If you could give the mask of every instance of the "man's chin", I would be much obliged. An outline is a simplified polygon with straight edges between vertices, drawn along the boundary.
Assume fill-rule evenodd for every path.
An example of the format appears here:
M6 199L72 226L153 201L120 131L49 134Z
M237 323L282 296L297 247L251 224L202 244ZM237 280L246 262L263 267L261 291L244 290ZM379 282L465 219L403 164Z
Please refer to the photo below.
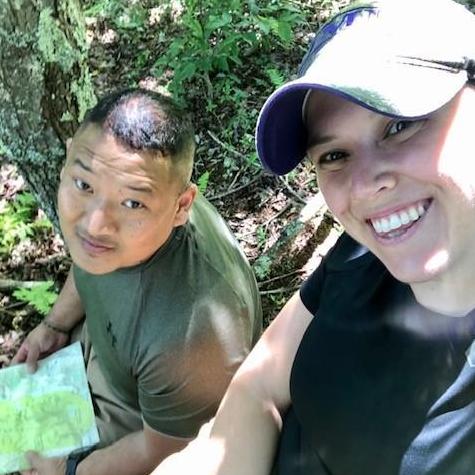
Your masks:
M71 258L74 264L83 270L91 274L100 275L110 273L116 270L120 267L119 265L109 261L103 257L92 257L79 252L70 252Z

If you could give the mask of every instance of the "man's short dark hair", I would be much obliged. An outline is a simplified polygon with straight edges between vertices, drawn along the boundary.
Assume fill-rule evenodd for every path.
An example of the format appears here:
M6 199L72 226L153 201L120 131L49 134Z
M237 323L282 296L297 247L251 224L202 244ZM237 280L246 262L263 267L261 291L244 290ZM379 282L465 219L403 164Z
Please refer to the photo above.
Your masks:
M187 182L190 178L195 146L194 131L189 115L169 97L153 91L142 89L127 89L112 93L100 99L98 103L86 114L82 126L93 124L100 126L105 132L110 133L124 146L135 151L144 152L159 152L164 156L183 169Z

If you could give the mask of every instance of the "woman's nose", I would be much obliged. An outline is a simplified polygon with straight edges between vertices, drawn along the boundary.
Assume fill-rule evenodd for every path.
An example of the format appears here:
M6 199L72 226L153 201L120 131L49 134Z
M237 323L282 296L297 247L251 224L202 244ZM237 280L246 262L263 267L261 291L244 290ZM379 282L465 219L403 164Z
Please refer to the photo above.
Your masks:
M351 192L354 199L361 200L374 198L383 192L391 190L397 185L397 174L392 161L380 151L376 150L370 151L365 151L363 155L353 161L351 168Z

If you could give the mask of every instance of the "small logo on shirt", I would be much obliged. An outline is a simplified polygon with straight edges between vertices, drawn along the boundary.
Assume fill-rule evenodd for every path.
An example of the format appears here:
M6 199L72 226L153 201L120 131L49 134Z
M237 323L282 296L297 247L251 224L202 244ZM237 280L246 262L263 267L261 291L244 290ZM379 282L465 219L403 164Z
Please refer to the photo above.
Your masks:
M106 327L106 329L108 334L109 334L111 341L112 347L114 348L116 347L117 339L112 330L112 324L109 320Z
M470 367L475 368L475 340L474 340L471 345L466 352L466 358L468 363Z

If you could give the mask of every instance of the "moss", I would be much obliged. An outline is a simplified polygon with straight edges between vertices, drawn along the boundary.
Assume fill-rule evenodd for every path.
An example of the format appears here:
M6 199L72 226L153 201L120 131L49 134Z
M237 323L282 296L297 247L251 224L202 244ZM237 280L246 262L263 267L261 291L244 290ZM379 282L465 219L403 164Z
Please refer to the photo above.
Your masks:
M72 0L65 0L58 5L64 16L68 19L70 24L75 26L72 30L72 35L77 48L84 54L86 54L88 47L87 42L86 27L80 2Z
M83 119L86 112L96 104L97 100L93 90L92 80L88 69L81 69L82 74L81 74L80 78L72 82L71 87L71 92L76 98L78 106L78 120L80 123Z
M1 139L0 140L0 158L3 156L7 158L7 159L11 159L11 153L7 146L5 145Z
M82 120L86 112L96 103L96 99L87 63L87 53L86 28L80 4L77 0L65 0L59 3L59 14L62 19L62 23L70 25L66 33L61 29L59 20L54 17L52 8L44 8L40 14L38 29L38 48L45 63L57 63L64 73L71 72L71 79L70 89L77 102L78 110L78 121ZM61 121L71 121L71 116L63 113ZM77 70L71 71L77 65Z
M77 51L71 46L64 33L59 27L58 20L54 18L52 9L48 7L41 11L39 18L38 31L38 47L43 59L45 63L57 63L65 73L70 71L75 63L81 59Z

